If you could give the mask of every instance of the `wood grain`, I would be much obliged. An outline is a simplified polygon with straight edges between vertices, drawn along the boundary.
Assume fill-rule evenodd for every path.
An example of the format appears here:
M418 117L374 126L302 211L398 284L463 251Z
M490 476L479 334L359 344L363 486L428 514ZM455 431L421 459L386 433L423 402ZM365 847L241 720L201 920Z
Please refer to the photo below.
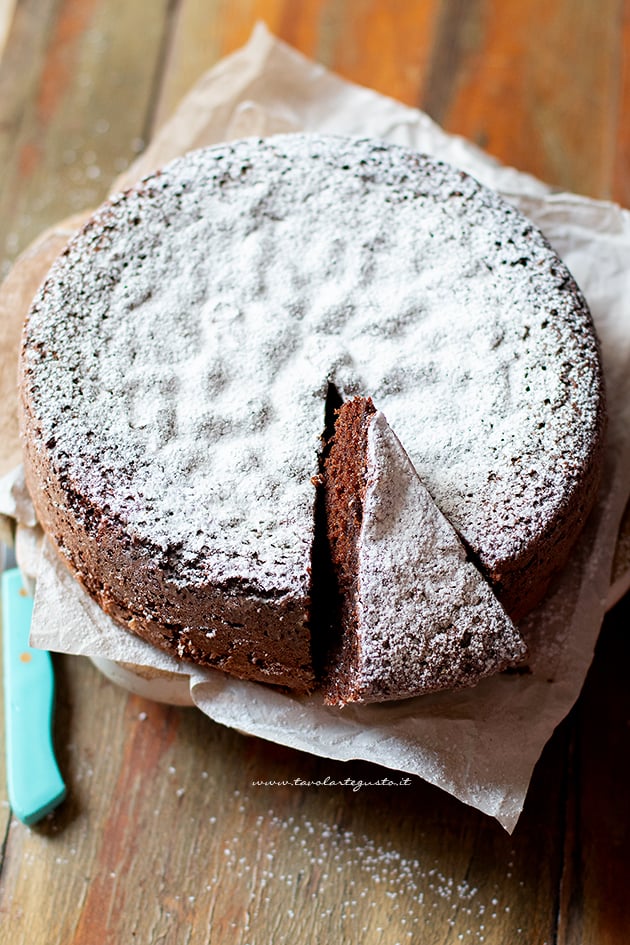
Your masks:
M2 55L11 26L15 8L16 0L0 0L0 56Z
M194 81L221 56L231 53L247 41L256 22L263 21L276 36L345 77L411 104L417 103L427 65L439 0L425 0L420 5L400 0L386 4L378 0L310 0L297 4L288 0L247 0L227 6L225 0L213 0L211 16L204 0L181 0L174 17L174 29L156 116L156 126L162 124Z
M426 109L446 128L469 137L496 156L559 187L598 197L611 198L615 185L613 175L619 128L618 106L623 78L621 73L623 1L611 0L577 6L569 0L553 3L546 0L510 1L502 4L477 1L460 8L462 0L447 0L444 9L445 26L436 45L430 81L423 98Z
M611 189L613 198L626 208L630 208L630 122L627 118L630 114L630 0L624 0L620 16L617 60L616 65L618 76L618 93L615 103L615 121L613 151L613 177Z
M577 733L569 805L565 875L557 945L571 945L575 942L595 942L599 945L615 945L626 940L630 931L630 910L628 906L627 886L629 873L630 821L628 814L628 784L630 780L630 699L625 671L630 659L630 643L626 629L630 620L630 597L626 597L609 617L598 644L597 655L575 712Z
M55 658L59 698L55 732L60 764L71 791L67 802L40 826L30 830L12 818L4 794L0 809L0 918L3 941L41 945L139 942L159 945L333 941L570 945L622 942L628 937L628 762L627 629L628 598L608 618L585 694L545 750L535 773L522 819L511 838L490 820L417 779L398 787L308 787L255 785L256 781L376 780L393 774L363 763L335 763L295 752L214 725L198 712L152 704L117 689L81 658ZM432 0L416 5L397 0L235 0L155 0L147 17L146 6L114 0L20 0L0 70L0 240L6 268L17 252L45 227L102 197L111 181L202 71L246 41L256 20L262 18L277 35L349 78L428 109L452 131L467 134L509 162L582 193L629 198L629 0L602 0L601 5L508 0Z
M96 206L105 195L110 182L143 146L161 52L168 0L155 0L149 18L138 5L118 0L64 0L60 3L27 1L19 4L5 55L0 65L0 157L3 169L3 184L0 194L0 246L5 248L5 266L46 227L86 207Z

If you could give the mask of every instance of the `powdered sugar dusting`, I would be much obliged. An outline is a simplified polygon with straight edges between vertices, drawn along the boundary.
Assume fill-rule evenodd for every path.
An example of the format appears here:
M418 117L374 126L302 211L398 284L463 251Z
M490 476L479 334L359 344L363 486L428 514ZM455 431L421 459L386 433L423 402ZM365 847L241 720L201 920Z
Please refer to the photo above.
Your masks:
M437 689L473 684L483 677L517 661L525 655L525 647L519 635L474 564L467 560L466 553L454 530L431 499L382 413L375 413L368 429L368 479L363 511L359 550L358 595L359 631L359 662L353 687L361 698L410 696Z
M191 154L102 209L55 266L31 314L26 330L23 369L28 399L57 467L126 525L130 534L175 558L185 581L200 570L226 579L246 573L263 588L305 586L312 540L314 486L327 385L332 380L343 395L370 394L385 413L435 500L488 566L521 555L569 501L583 470L598 422L599 362L588 314L567 272L537 232L518 213L472 179L427 158L374 142L284 135L265 141L248 140Z

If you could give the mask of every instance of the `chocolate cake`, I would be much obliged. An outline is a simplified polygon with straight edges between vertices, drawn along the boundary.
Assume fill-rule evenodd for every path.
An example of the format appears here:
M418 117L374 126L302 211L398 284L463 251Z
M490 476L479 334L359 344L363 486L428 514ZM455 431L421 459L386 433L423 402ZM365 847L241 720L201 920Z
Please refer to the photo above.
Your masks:
M455 531L432 500L382 413L376 411L370 399L356 398L345 403L339 411L331 446L324 464L327 534L333 571L337 577L338 617L334 622L336 641L330 648L324 686L326 701L332 704L381 701L474 684L484 677L518 663L526 654L525 643L464 548Z
M540 600L552 574L564 561L594 501L602 455L605 398L597 342L585 302L568 271L536 228L504 201L464 173L415 152L367 140L292 135L241 141L191 153L102 206L53 265L25 324L20 372L21 423L27 481L42 525L65 562L102 607L124 626L181 657L244 677L305 691L314 687L313 650L318 651L317 596L311 571L319 540L315 524L327 400L372 396L401 441L418 476L514 620Z

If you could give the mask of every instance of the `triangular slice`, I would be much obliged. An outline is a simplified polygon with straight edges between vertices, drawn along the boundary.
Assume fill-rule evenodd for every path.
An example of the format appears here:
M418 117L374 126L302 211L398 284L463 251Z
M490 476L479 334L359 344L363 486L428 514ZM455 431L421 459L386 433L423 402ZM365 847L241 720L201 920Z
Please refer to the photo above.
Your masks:
M527 653L523 640L478 569L470 560L456 532L433 501L383 414L375 409L370 399L356 398L341 407L324 469L328 542L338 583L341 635L329 662L324 692L328 704L379 702L476 684L482 678L519 662Z

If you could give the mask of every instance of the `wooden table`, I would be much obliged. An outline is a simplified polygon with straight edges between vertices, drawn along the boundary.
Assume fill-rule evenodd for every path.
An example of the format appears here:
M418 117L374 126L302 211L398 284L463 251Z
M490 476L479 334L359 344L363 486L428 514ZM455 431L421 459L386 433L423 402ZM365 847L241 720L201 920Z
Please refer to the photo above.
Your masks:
M494 822L417 779L400 788L278 788L253 786L255 779L375 779L388 773L363 763L336 764L266 743L214 725L195 710L160 706L119 690L81 658L56 658L59 700L56 729L60 763L70 788L69 799L55 815L32 830L15 821L5 799L1 807L0 939L16 945L263 943L350 942L617 945L630 939L628 846L630 841L630 704L628 688L630 598L608 616L582 698L546 748L535 774L522 818L511 838ZM630 205L630 3L626 0L600 0L579 4L546 0L302 0L17 0L0 70L0 239L5 267L45 227L99 201L200 72L244 42L260 17L276 34L344 76L424 108L450 131L462 133L499 157L560 187Z

